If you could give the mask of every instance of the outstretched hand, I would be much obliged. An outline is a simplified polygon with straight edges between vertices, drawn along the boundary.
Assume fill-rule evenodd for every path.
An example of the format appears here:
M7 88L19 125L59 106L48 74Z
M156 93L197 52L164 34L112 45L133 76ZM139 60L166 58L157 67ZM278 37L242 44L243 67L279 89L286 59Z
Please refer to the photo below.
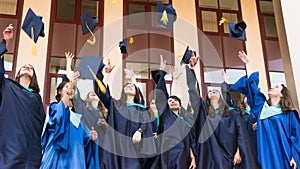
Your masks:
M182 73L182 72L179 71L178 67L172 66L172 79L174 80L178 80Z
M105 67L105 72L107 73L111 73L111 72L115 67L115 65L111 66L110 58L109 60L108 58L108 63Z
M14 28L12 24L9 24L9 26L7 26L3 32L3 37L8 44L9 40L13 39L13 30Z
M224 81L227 83L229 82L229 77L224 70L223 70L221 74Z
M132 83L136 84L136 75L133 70L128 69L124 69L125 74L126 78L129 78L130 79Z
M242 62L246 64L249 63L249 59L247 55L244 51L240 51L239 50L238 55Z
M168 60L164 60L162 55L160 55L160 70L165 70L166 65L167 61Z
M195 56L193 51L192 56L189 61L190 67L194 67L197 63L200 57L199 56Z

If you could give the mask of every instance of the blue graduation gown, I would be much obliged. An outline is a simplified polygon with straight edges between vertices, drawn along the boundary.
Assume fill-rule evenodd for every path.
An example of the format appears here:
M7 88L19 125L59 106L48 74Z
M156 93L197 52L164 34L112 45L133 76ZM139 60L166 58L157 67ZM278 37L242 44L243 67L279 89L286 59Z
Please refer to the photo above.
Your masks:
M251 115L246 112L243 112L232 97L230 95L229 91L231 90L230 85L225 82L224 81L221 85L221 89L224 100L226 100L226 101L229 106L234 108L234 109L240 113L242 120L245 126L252 144L253 148L253 149L257 155L257 141L256 130L253 130L252 127L253 124L256 123L256 119L254 119Z
M106 130L107 126L103 124L104 125L99 126L97 123L99 119L102 119L106 121L106 119L102 116L100 116L99 111L94 109L95 108L90 109L86 108L86 103L85 101L81 99L79 91L78 92L73 99L73 104L76 112L82 114L82 122L89 128L94 127L98 134L98 141L100 164L101 168L105 168L101 166L103 166L103 159L104 153L102 148L103 146L103 142L106 132Z
M189 92L190 96L191 104L195 112L198 112L195 125L196 131L196 135L198 140L197 145L197 168L205 169L209 169L213 168L217 169L221 169L240 168L240 165L233 166L234 156L238 147L239 147L241 156L242 158L243 168L248 169L256 169L260 168L257 159L249 141L249 137L238 112L234 110L231 110L228 116L221 116L220 114L216 114L214 117L207 115L206 110L206 106L200 95L200 89L195 76L195 73L187 67L186 68L187 84L189 88Z
M149 165L148 159L153 162L152 156L153 158L156 154L156 145L155 140L153 136L153 128L152 121L150 117L150 114L145 106L137 104L125 105L120 106L116 105L116 101L111 97L109 88L108 86L105 94L101 93L98 88L97 84L94 84L95 91L100 99L108 110L107 123L108 121L108 127L106 130L106 134L103 145L103 149L105 150L105 154L103 158L105 168L124 169L130 168L131 169L150 168L154 167L152 165L156 166L156 164ZM142 142L133 145L132 138L133 134L140 128L142 129ZM96 76L102 81L101 67Z
M4 77L5 70L4 69L4 58L2 58L0 65L0 136L0 169L38 168L40 164L42 148L40 143L41 141L41 136L45 115L42 100L39 94L35 92L31 92L16 82ZM4 51L2 46L3 40L0 44L0 55Z
M248 103L251 108L251 112L253 117L257 120L257 132L258 154L258 158L262 169L278 168L283 169L288 169L293 168L289 166L290 161L293 156L299 168L300 160L300 134L299 115L297 111L292 111L287 114L282 113L272 114L277 109L272 106L268 106L266 102L266 98L263 93L261 93L258 86L259 80L259 76L258 72L254 72L256 73L251 74L249 78L245 76L239 79L231 88L247 96ZM269 113L270 115L264 118L263 115Z
M43 155L42 162L40 168L43 169L58 169L62 168L67 169L81 169L85 168L92 169L100 169L99 165L98 148L96 144L92 141L89 135L89 129L79 121L76 127L70 120L70 111L69 107L65 107L62 101L56 103L51 103L49 110L49 121L47 122L45 130L42 136Z
M161 142L160 148L161 158L161 168L166 169L172 168L173 169L177 169L188 168L191 162L190 155L190 148L192 148L194 154L196 157L196 147L195 138L192 134L192 124L191 123L193 119L189 123L186 117L182 116L186 113L183 107L181 110L180 115L175 114L170 108L167 101L168 97L164 76L167 73L161 70L151 71L153 79L157 85L156 90L156 104L158 111L160 115L159 135Z
M7 52L6 45L6 43L4 39L0 42L0 56L1 56L5 53Z

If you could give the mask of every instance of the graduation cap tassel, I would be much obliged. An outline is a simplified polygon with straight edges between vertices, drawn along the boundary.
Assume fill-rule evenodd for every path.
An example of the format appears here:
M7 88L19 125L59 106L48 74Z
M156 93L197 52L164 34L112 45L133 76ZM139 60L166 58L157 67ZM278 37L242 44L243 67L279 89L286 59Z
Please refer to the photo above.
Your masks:
M117 0L112 0L112 4L116 5L118 2Z
M219 26L220 26L226 22L228 22L227 19L226 20L223 16L219 22Z
M93 37L93 40L88 39L87 42L88 43L91 45L94 45L96 42L96 37L95 36L89 27L86 21L86 26L89 31Z
M133 44L134 42L134 41L133 37L130 37L129 40L129 44Z
M90 71L94 78L99 88L102 93L106 93L106 88L103 84L96 76L90 67L89 65L88 67L89 71Z
M164 25L167 25L168 21L168 18L166 10L164 10L161 18L160 21L163 22Z
M32 55L37 56L37 53L36 46L34 42L34 29L35 28L31 27L32 39L33 43L31 51Z

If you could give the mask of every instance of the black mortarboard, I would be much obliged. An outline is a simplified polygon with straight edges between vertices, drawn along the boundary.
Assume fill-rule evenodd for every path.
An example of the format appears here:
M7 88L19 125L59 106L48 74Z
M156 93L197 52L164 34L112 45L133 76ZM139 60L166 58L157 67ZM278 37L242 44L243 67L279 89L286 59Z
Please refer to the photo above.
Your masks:
M120 50L122 54L127 54L126 40L124 40L120 42L119 43Z
M90 11L86 13L80 17L81 21L82 30L82 34L84 35L91 32L88 30L90 29L92 33L93 32L97 24L97 22L95 18L95 17L92 16L92 11Z
M39 36L43 37L45 36L44 29L44 23L42 22L42 18L41 16L37 16L32 10L33 9L29 8L26 15L22 25L22 28L30 38L34 40L34 43L36 43L38 39ZM32 36L32 27L33 29L33 35L35 36Z
M80 78L83 79L95 79L93 75L90 71L88 67L90 67L93 73L96 74L100 67L104 66L103 65L102 60L103 62L103 58L98 56L83 56L77 69L80 73Z
M184 54L180 63L183 64L183 63L188 64L189 64L189 61L192 55L193 51L191 50L189 50L189 46L188 45Z
M157 22L161 25L166 26L168 29L173 30L173 21L174 23L177 17L175 9L170 4L166 6L163 5L159 2L157 2Z
M243 21L240 22L235 24L236 23L228 22L230 37L236 39L245 41L246 39L246 32L245 30L247 26L245 22Z

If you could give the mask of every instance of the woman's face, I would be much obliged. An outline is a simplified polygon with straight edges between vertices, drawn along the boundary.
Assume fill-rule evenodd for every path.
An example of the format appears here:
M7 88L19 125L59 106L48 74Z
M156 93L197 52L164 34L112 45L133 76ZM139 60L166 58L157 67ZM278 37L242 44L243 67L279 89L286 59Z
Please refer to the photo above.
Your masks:
M64 95L71 94L67 92L70 92L70 89L72 89L72 87L70 83L66 83L64 87L62 89L60 95L61 93L61 97L63 97Z
M89 92L88 97L91 101L99 101L100 100L96 93L93 91L91 92Z
M179 104L178 100L177 100L173 98L169 98L168 101L169 106L172 110L175 109L179 109L180 108L180 104Z
M268 93L270 97L270 98L275 97L282 97L282 93L281 92L283 88L281 85L277 85L275 86L270 88L268 92Z
M124 86L124 90L125 94L134 95L136 94L136 89L134 84L130 83L128 83L128 84Z
M220 94L218 90L214 89L213 89L208 92L208 96L209 100L219 100L221 95Z
M34 72L33 69L33 67L29 64L22 66L20 70L20 76L24 75L28 75L28 76L32 77Z

